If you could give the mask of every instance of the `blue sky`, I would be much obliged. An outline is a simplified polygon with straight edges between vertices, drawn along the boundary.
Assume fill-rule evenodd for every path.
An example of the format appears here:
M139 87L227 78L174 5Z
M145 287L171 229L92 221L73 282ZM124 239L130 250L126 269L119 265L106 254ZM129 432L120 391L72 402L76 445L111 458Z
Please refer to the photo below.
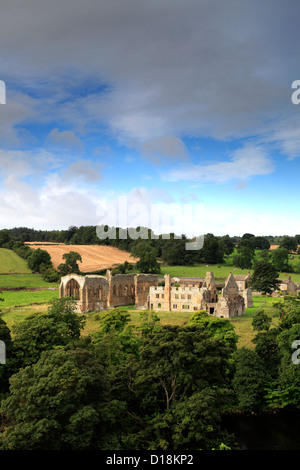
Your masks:
M146 221L157 233L172 227L178 234L196 235L204 233L239 235L249 232L259 235L294 235L300 233L298 212L300 161L300 107L291 103L292 81L300 79L297 49L300 33L297 22L300 7L297 1L196 0L122 0L106 1L78 0L28 1L22 11L17 0L4 0L1 5L0 30L0 79L6 83L6 104L0 107L0 228L24 226L40 229L65 229L72 225L114 224L118 216L122 221L126 210L128 226ZM159 212L160 222L150 215Z

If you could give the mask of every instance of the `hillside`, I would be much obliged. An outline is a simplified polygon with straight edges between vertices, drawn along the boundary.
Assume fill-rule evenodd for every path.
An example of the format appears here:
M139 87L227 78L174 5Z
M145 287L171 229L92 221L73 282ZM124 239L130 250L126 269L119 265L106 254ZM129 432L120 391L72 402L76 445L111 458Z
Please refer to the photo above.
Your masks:
M28 243L31 249L37 249L39 248L46 251L50 254L52 263L55 268L61 263L64 262L62 258L63 254L72 251L79 253L82 258L82 263L79 263L79 267L82 272L89 272L112 268L127 261L130 263L135 263L139 259L131 257L130 253L113 247L100 245L74 245L54 244Z
M26 274L31 273L30 269L28 268L26 260L23 259L17 255L14 251L4 248L0 248L0 274L10 274L15 273Z

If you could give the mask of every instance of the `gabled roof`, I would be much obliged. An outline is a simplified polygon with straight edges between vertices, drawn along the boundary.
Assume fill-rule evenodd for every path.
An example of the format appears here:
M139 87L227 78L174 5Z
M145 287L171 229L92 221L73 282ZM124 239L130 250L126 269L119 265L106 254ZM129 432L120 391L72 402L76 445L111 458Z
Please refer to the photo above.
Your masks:
M226 295L233 294L237 294L239 293L237 284L233 274L231 272L225 282L225 285L222 292Z

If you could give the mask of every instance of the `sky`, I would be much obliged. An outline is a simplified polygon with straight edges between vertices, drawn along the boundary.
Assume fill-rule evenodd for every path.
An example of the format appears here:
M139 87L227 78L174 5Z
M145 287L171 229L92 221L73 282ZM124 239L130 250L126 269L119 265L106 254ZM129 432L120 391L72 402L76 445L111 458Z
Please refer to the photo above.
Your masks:
M211 233L218 235L294 235L300 233L299 203L300 189L300 106L292 97L298 88L292 88L294 80L300 80L300 30L298 22L300 7L298 0L142 0L26 0L1 0L0 21L0 79L5 85L5 104L0 104L0 228L24 227L53 230L85 225L148 226L158 233L173 232L189 236Z

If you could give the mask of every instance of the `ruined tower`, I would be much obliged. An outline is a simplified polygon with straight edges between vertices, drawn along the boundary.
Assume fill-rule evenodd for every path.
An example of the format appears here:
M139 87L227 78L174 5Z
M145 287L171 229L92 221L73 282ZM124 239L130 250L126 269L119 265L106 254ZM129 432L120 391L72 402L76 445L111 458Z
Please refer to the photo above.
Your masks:
M232 273L230 273L226 281L214 313L218 317L230 318L236 316L243 315L245 312L245 302L243 297L239 293L238 285L237 284Z

